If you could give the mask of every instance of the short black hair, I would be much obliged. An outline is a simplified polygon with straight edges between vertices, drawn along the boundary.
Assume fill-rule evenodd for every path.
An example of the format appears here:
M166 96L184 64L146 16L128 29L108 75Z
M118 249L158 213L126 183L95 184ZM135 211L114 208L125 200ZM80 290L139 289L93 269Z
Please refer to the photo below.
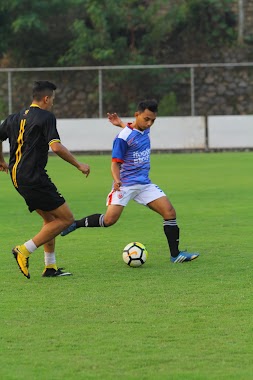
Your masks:
M154 99L145 99L147 100L142 100L138 105L138 111L142 113L143 112L144 112L146 108L152 112L157 113L158 111L158 104L156 100Z
M39 101L45 96L52 96L53 92L57 88L55 84L48 81L36 81L34 82L33 93L33 99Z

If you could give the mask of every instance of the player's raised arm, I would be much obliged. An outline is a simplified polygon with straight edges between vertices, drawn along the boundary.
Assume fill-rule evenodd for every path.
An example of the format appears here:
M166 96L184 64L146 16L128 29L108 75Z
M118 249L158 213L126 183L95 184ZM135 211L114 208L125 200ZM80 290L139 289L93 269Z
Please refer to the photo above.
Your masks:
M118 113L111 113L113 114L107 113L108 120L114 125L119 127L124 128L126 125L120 118L117 114Z
M114 162L114 160L111 164L111 171L114 182L113 187L115 191L119 191L121 186L122 186L122 183L120 179L120 164L118 162Z

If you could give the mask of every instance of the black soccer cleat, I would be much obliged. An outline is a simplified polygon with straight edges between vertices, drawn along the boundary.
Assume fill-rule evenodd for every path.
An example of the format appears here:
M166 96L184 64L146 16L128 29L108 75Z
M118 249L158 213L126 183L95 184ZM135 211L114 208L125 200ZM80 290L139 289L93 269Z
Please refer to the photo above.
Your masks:
M42 274L42 277L54 277L69 276L73 274L69 272L65 272L61 271L65 268L56 268L58 269L52 268L45 268Z

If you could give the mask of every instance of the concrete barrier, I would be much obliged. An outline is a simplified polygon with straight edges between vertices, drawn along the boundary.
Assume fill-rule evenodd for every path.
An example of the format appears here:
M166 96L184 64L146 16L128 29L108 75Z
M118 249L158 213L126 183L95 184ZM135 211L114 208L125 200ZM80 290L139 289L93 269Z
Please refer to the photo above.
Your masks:
M235 115L233 116L208 116L208 148L213 149L232 149L253 148L253 115L245 115L239 116Z
M152 150L203 150L207 148L212 149L234 149L253 148L253 115L244 115L242 116L210 116L206 118L201 116L191 117L158 117L151 129L151 146ZM57 124L58 130L63 144L71 151L79 152L92 152L111 151L113 140L120 130L120 128L114 126L105 119L58 119ZM3 150L5 153L9 152L9 147L8 142L3 142ZM126 122L133 120L133 117L121 119Z

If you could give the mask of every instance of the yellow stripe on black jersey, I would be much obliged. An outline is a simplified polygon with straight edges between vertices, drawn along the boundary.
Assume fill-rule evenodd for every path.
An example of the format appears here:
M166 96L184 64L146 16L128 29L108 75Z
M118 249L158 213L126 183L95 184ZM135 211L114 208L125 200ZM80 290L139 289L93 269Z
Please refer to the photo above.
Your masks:
M49 142L49 146L52 146L50 145L57 142L58 143L62 142L60 140L60 139L54 139Z
M20 122L20 126L19 133L17 141L18 145L17 149L15 153L16 160L12 170L12 179L15 187L17 188L18 186L16 176L17 171L17 167L21 159L22 155L22 147L24 142L23 137L25 129L26 119L22 119Z
M19 189L24 186L39 186L45 182L48 177L47 173L45 169L48 159L49 144L54 145L53 142L60 142L60 138L56 126L56 119L54 114L37 106L32 104L28 109L22 109L19 113L11 115L7 122L12 130L9 141L10 141L10 153L9 168L14 186Z

